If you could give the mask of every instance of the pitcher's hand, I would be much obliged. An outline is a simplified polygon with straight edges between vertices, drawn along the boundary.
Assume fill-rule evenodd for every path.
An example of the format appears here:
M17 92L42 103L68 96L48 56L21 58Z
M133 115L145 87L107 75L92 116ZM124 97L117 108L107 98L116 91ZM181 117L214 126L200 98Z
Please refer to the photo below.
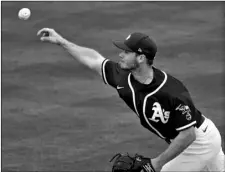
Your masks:
M152 166L154 167L155 172L160 172L161 171L163 166L159 163L157 158L152 158L154 159L151 159Z
M40 36L41 34L40 40L44 42L49 42L55 44L60 44L62 42L63 38L62 36L57 33L54 29L48 28L44 28L42 29L37 32L37 36Z

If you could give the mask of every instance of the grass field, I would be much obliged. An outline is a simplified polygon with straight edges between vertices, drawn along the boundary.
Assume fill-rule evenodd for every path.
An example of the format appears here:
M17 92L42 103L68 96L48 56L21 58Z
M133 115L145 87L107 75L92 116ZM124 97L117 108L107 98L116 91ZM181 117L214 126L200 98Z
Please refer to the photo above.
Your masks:
M224 2L2 2L2 54L1 58L2 88L2 171L110 171L111 165L108 161L116 152L123 152L138 153L154 157L166 148L166 143L145 129L141 127L135 115L119 98L116 91L110 87L103 84L102 80L90 70L75 61L61 48L55 45L41 43L36 35L37 31L44 27L51 27L70 40L80 45L94 48L106 57L116 61L118 57L119 50L112 45L112 40L124 39L129 33L137 31L151 35L156 40L159 51L154 65L168 72L183 81L188 88L197 107L206 116L212 119L221 132L224 141L224 101L225 97L224 90L224 17ZM17 18L18 9L25 7L31 8L32 16L28 21L22 21Z

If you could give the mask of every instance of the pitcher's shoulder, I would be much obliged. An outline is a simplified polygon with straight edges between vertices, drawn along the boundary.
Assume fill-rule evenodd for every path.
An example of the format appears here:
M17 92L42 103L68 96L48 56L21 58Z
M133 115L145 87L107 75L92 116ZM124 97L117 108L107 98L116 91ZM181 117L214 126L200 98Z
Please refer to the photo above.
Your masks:
M189 92L187 88L181 80L175 77L169 73L159 69L155 69L158 76L158 79L156 80L161 80L162 84L164 82L163 86L161 90L162 92L172 95L176 97L177 95L182 94L185 92Z

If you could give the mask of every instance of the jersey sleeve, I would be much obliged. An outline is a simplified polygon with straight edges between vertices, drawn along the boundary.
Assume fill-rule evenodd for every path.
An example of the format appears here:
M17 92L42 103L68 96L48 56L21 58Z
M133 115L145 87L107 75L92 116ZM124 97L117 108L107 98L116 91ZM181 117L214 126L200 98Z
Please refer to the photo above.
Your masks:
M195 126L197 122L196 117L196 110L192 102L189 98L185 97L186 98L175 98L173 101L173 125L174 125L176 130L179 131L185 130L186 129L192 126Z
M122 77L124 72L123 71L119 66L118 63L112 61L108 59L105 59L102 64L102 76L104 83L110 85L115 88L117 87L118 83Z

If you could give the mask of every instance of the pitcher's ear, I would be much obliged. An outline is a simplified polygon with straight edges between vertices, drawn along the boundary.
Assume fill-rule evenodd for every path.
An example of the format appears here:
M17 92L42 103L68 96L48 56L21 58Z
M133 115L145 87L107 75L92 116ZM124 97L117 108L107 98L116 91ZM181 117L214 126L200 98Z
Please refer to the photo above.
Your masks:
M147 57L143 54L139 55L137 57L138 62L144 62L146 58Z

